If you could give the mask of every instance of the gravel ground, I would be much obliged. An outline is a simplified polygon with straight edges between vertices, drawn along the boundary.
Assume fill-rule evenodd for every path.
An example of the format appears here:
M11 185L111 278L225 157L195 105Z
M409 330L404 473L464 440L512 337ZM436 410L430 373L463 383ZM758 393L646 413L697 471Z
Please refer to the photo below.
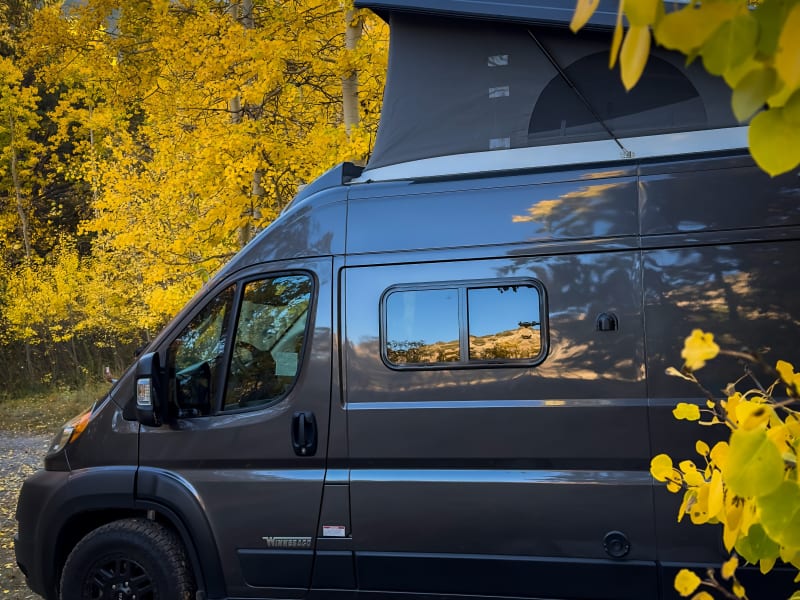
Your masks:
M18 434L0 430L0 597L12 599L39 599L40 597L32 593L25 583L25 579L16 564L13 547L13 537L16 532L15 512L18 494L23 481L29 475L42 466L43 457L49 441L49 436Z

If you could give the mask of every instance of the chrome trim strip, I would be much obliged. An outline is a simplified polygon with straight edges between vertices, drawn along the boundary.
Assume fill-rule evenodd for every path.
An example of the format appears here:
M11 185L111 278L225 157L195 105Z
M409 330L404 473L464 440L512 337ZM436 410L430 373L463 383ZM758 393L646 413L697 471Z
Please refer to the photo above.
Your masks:
M351 485L367 482L378 483L396 483L400 482L446 484L458 483L517 484L609 485L636 485L649 486L654 483L648 471L588 470L515 470L505 469L501 470L481 469L351 469Z
M448 410L465 409L533 408L551 407L582 408L594 408L600 406L623 406L627 407L636 406L646 407L650 404L646 398L630 398L610 399L583 398L579 399L517 400L492 399L488 400L416 401L351 402L346 405L346 411L407 410L421 410L444 409ZM678 400L674 400L673 407L677 404Z
M730 128L693 131L619 139L626 151L622 152L614 140L606 140L525 148L506 149L444 156L417 160L366 170L356 179L352 180L352 184L398 180L404 180L525 169L571 166L609 162L626 161L736 149L748 148L748 126Z

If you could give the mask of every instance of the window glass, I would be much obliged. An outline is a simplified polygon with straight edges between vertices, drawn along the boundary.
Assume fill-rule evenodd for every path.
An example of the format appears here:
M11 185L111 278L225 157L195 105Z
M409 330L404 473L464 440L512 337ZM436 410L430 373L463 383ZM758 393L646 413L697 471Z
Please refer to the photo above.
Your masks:
M383 341L386 361L399 367L435 365L463 366L502 362L536 361L544 354L541 317L542 293L536 284L513 281L502 285L477 285L467 282L438 289L404 289L391 291L386 297L384 306L385 324Z
M214 392L213 388L224 356L227 320L232 307L234 287L232 285L215 298L199 312L172 343L168 353L168 363L175 374L173 396L182 416L195 416L209 413Z
M312 291L312 279L306 275L288 275L276 278L250 282L245 285L231 353L230 367L223 408L230 409L262 405L278 399L291 387L297 375L304 342Z
M391 293L386 300L386 356L389 361L396 364L425 364L455 362L461 360L459 337L459 295L457 289L435 289L431 290L420 290L398 291Z
M467 290L468 321L469 333L469 360L491 360L504 359L515 360L537 358L541 352L541 328L539 310L539 292L534 286L510 285L490 288L472 288Z

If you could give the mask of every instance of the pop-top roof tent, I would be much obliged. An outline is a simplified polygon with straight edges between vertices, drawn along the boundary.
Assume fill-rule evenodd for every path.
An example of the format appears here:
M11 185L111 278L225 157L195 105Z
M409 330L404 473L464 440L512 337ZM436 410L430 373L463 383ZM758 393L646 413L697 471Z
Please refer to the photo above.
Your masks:
M432 157L458 157L460 168L451 161L449 169L464 172L492 163L498 150L509 169L519 165L518 153L507 151L525 148L540 149L521 160L532 166L549 166L577 152L601 160L610 152L617 158L635 156L644 143L673 143L663 135L712 129L691 140L698 152L729 143L732 132L739 145L746 146L746 135L731 113L730 91L721 78L710 77L698 61L686 68L684 56L654 47L642 78L631 92L624 91L618 69L608 70L609 51L618 2L603 1L585 30L576 35L567 28L576 4L567 0L356 0L356 6L372 9L390 23L391 34L389 66L380 127L370 160L362 179L393 178L390 166L401 164L429 168Z

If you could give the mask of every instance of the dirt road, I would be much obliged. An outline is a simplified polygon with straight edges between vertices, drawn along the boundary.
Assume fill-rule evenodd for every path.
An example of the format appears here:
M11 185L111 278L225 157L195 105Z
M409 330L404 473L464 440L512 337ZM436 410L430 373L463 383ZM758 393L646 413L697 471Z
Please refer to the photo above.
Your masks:
M17 434L0 430L0 598L24 600L41 598L31 592L25 583L24 577L16 565L13 549L13 536L16 531L16 522L14 516L19 490L24 479L42 465L42 459L50 439L46 436Z

